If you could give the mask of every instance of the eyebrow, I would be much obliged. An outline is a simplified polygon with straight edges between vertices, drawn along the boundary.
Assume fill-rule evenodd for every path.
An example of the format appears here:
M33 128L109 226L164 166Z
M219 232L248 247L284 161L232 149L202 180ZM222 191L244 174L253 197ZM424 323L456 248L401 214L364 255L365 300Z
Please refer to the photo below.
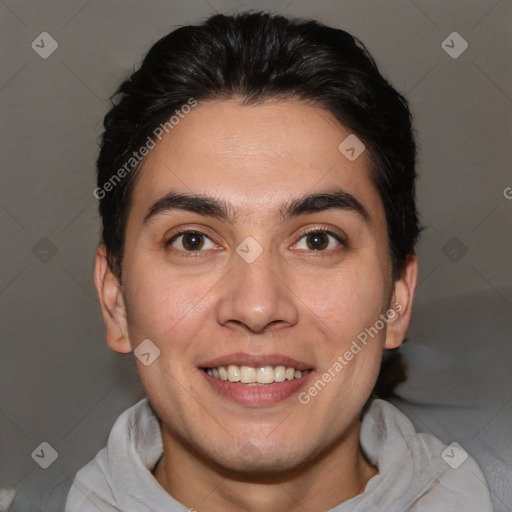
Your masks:
M371 224L371 219L367 210L355 196L339 188L334 188L296 198L287 202L279 211L279 224L301 215L335 209L355 213L367 224ZM235 224L237 220L237 216L228 203L213 197L197 194L169 192L154 203L149 209L143 220L143 225L147 224L152 220L161 215L176 210L188 211Z

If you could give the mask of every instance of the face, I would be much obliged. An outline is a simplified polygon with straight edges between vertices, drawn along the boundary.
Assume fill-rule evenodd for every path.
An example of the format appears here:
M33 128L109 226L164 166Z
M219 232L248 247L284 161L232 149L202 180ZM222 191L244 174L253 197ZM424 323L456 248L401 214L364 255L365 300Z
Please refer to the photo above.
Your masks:
M291 100L244 107L233 101L201 102L151 150L136 183L128 217L121 289L98 252L96 279L107 327L108 342L115 351L128 352L147 339L161 352L148 367L136 358L139 375L151 402L162 421L167 437L224 468L239 471L282 471L308 461L338 441L358 416L376 381L383 349L399 346L405 334L415 281L415 266L411 264L404 280L392 283L385 216L381 200L369 177L367 150L352 162L337 148L349 134L326 110ZM192 195L220 204L173 201L170 193ZM273 383L230 382L239 378L245 381L269 379ZM332 195L315 200L299 201L320 193ZM394 314L386 315L394 303Z

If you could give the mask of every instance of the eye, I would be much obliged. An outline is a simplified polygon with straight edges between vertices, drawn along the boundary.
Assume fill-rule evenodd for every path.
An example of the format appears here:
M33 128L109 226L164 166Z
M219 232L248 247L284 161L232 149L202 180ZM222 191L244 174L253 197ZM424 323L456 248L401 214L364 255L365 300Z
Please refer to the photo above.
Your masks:
M309 251L315 251L326 252L326 249L333 249L331 242L334 238L334 243L346 247L347 245L345 241L339 236L331 231L326 229L316 228L303 234L299 241L305 240L304 247L299 247L299 249Z
M215 249L216 245L206 234L199 231L189 230L185 230L175 233L165 244L165 246L173 246L176 251L188 253L201 252L208 249ZM303 234L296 245L304 239L303 246L297 249L308 251L321 252L336 249L331 246L337 244L347 248L347 242L338 235L330 230L319 228L315 228ZM210 247L207 246L209 241Z
M216 248L214 242L205 234L201 232L188 230L179 232L174 235L166 242L165 246L170 246L177 242L177 247L173 246L179 251L190 252L202 252L201 249L204 249L206 244L206 249ZM207 247L206 239L211 243L211 247Z

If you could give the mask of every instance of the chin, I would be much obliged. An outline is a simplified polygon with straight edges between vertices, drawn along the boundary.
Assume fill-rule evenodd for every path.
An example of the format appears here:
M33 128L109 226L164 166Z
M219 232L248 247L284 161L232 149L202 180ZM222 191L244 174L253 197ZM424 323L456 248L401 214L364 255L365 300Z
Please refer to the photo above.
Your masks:
M258 447L248 441L242 448L234 452L228 449L224 450L220 453L209 453L207 456L217 468L218 471L225 474L231 478L242 480L261 481L274 481L280 476L288 475L304 466L313 458L313 453L309 456L304 453L298 453L294 447L298 444L276 446L275 444Z
M265 482L275 482L278 478L286 476L298 469L302 464L288 458L286 460L278 459L274 456L269 458L247 459L234 459L219 464L223 473L235 479L244 481Z

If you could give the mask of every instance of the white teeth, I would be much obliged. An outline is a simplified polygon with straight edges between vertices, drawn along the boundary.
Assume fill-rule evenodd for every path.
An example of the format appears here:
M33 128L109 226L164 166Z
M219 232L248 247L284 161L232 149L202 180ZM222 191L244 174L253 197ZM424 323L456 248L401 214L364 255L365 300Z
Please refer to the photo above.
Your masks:
M235 365L229 365L228 368L227 372L228 380L231 382L239 382L240 380L240 367L239 367Z
M252 383L256 382L256 371L253 367L242 366L240 369L240 382L245 383Z
M286 368L283 366L278 366L274 368L275 381L278 382L282 382L286 380Z
M228 366L220 366L216 368L207 368L206 371L210 376L224 380L228 380L231 382L239 382L243 384L256 385L263 385L268 384L301 378L308 372L297 370L291 367L287 367L280 365L275 367L269 366L257 367L230 365Z
M275 378L274 369L270 366L264 366L266 367L262 367L258 368L257 372L256 377L258 383L267 384L274 382Z

